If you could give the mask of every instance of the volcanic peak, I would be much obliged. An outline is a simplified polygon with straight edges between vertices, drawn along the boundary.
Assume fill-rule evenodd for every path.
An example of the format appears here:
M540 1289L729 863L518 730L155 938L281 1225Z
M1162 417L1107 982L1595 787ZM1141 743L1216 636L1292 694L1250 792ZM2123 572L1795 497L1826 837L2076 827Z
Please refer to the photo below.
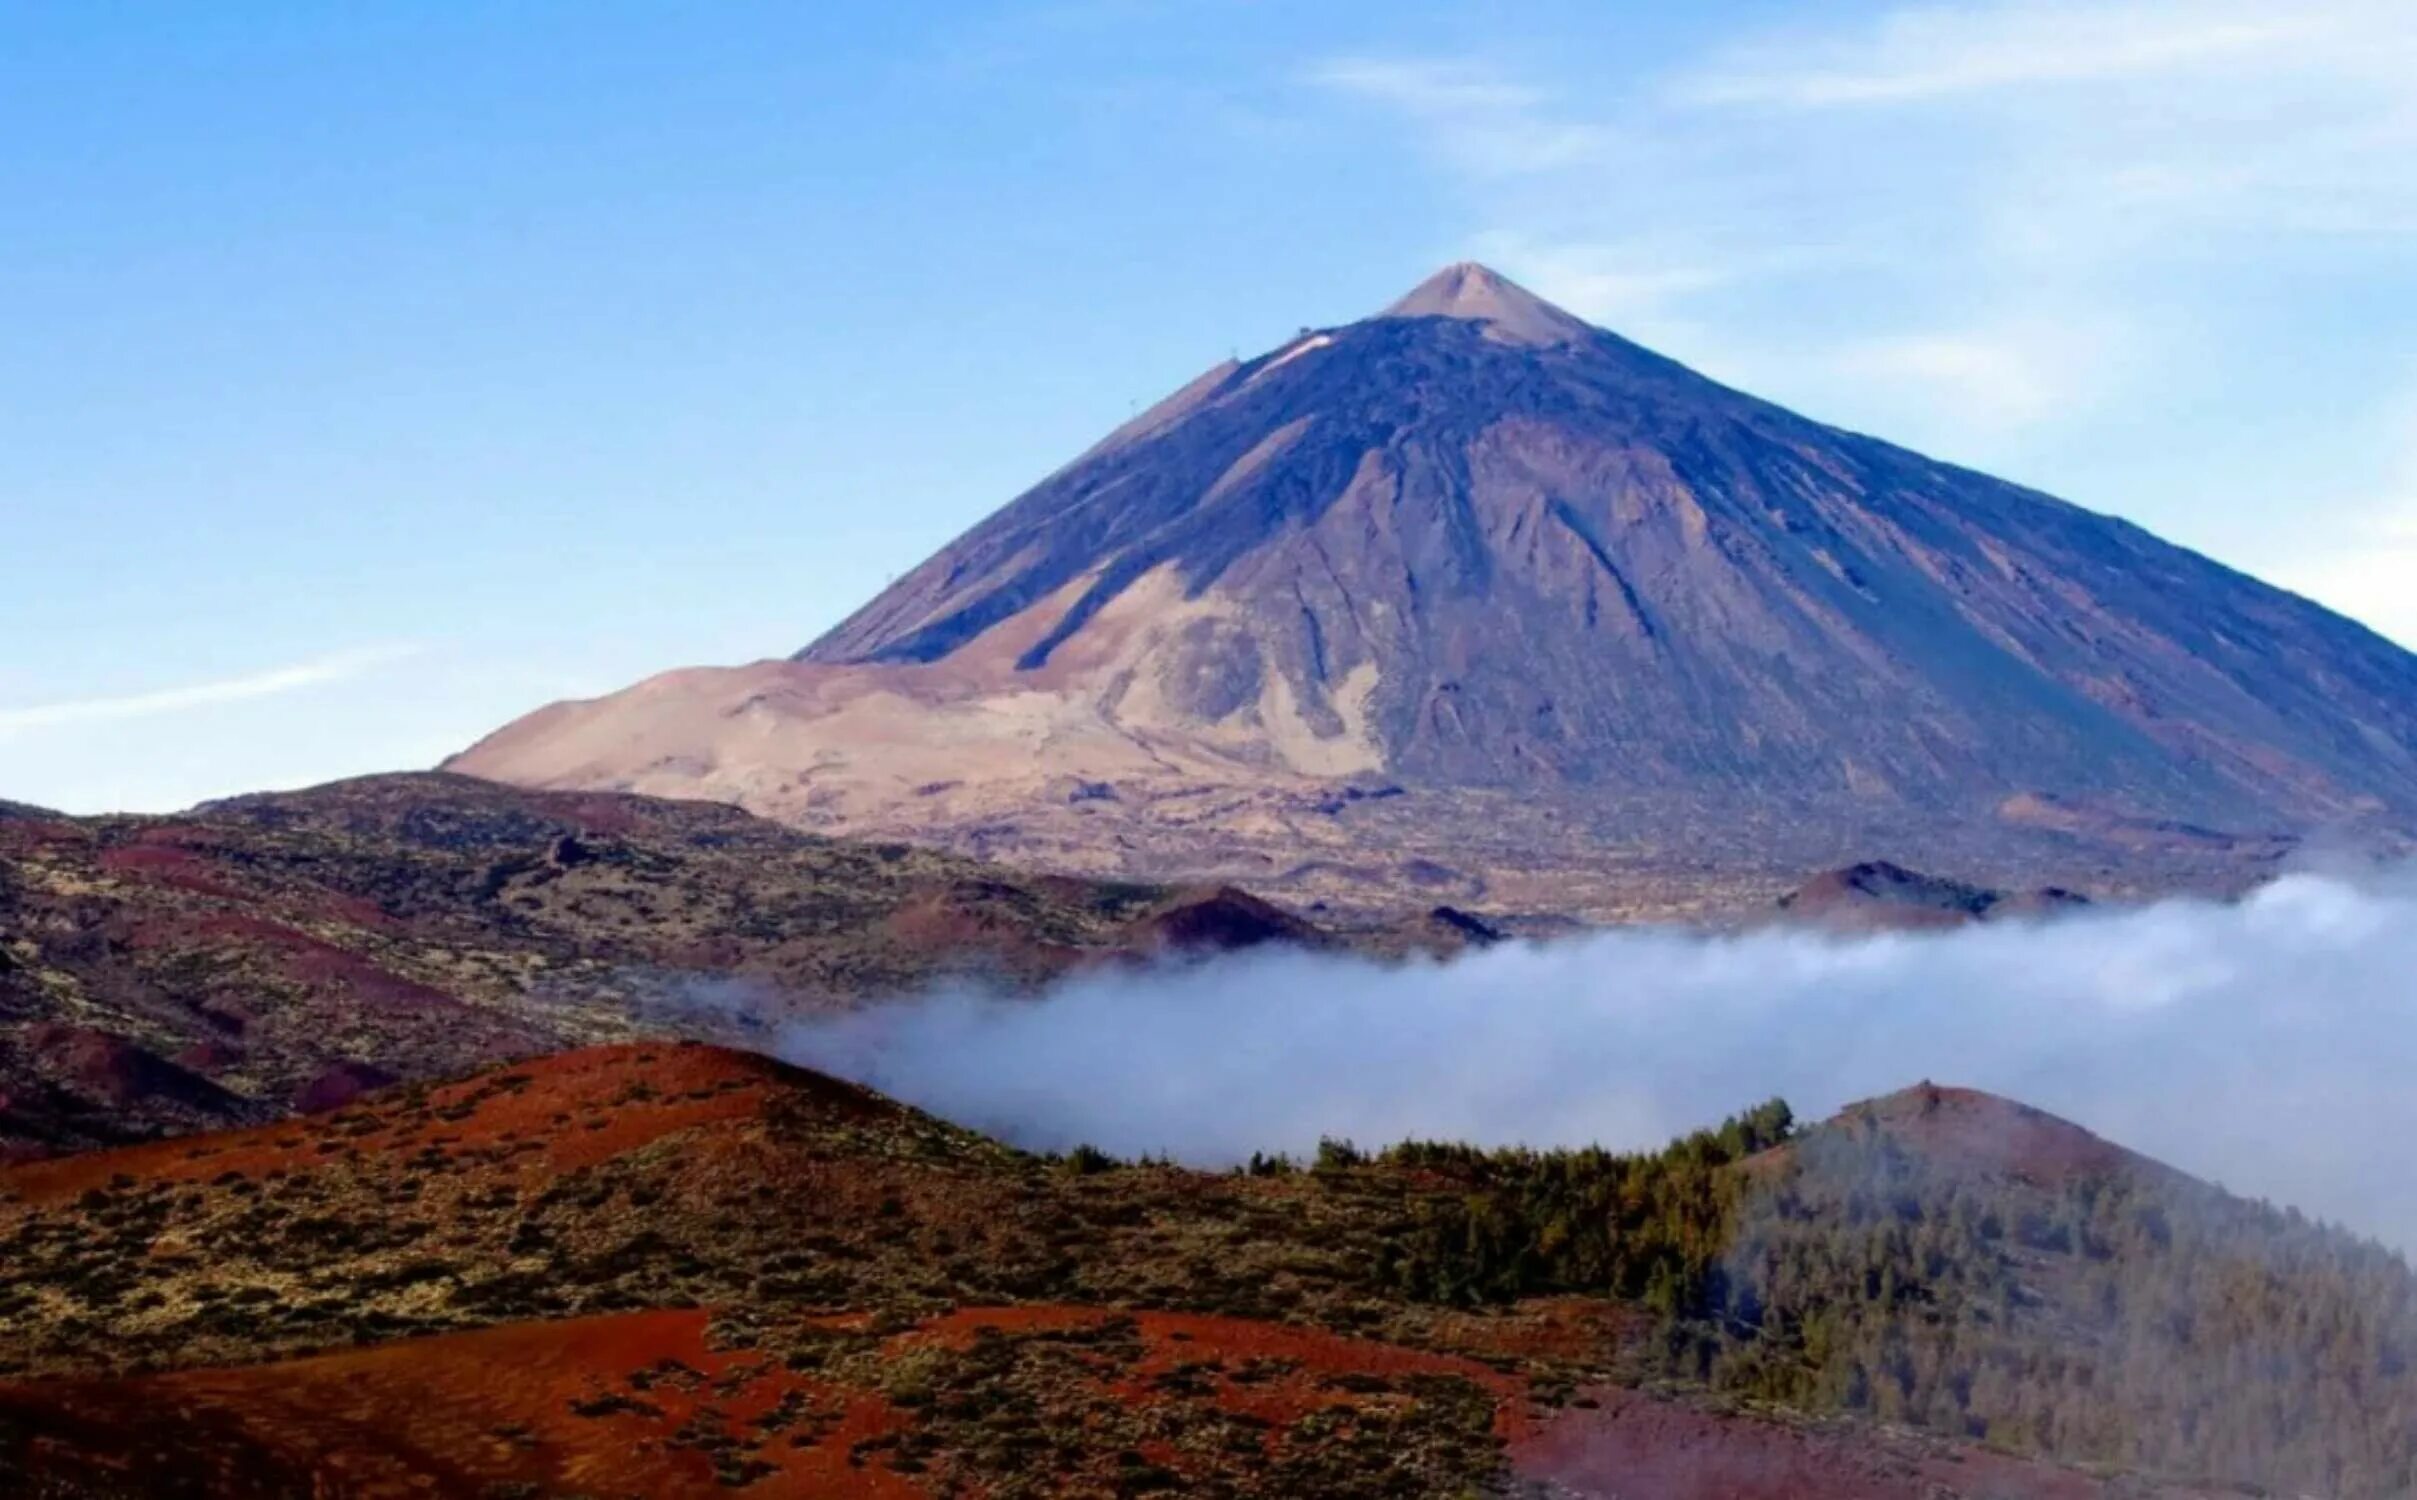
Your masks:
M1500 342L1535 347L1586 342L1596 332L1587 323L1480 263L1463 261L1442 268L1378 315L1387 318L1447 317L1485 323L1488 336Z

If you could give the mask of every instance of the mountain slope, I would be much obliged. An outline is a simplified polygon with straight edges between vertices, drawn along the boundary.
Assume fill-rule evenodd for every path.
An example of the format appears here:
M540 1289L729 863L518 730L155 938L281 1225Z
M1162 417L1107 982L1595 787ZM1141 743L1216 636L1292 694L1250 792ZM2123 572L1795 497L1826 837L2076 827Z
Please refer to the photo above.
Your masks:
M1330 1144L1314 1167L1212 1173L1098 1157L1034 1158L833 1079L715 1048L655 1044L592 1049L366 1096L330 1116L0 1169L0 1491L38 1494L595 1493L599 1474L660 1494L1468 1495L1527 1478L1575 1496L2056 1497L2176 1494L2151 1482L2057 1468L2051 1459L2290 1493L2402 1496L2417 1477L2417 1283L2403 1262L2339 1233L2236 1200L2006 1100L1925 1087L1799 1134L1776 1103L1652 1153L1492 1151L1417 1143L1372 1156ZM1722 1390L1774 1399L1750 1419L1701 1398Z
M90 1146L340 1105L367 1086L446 1074L581 1042L646 1034L733 1036L791 1014L913 992L945 977L1028 985L1110 956L1324 939L1324 933L1240 894L1040 878L920 850L818 839L713 803L526 791L458 776L397 774L223 802L177 816L0 820L0 1153Z
M1410 856L1444 864L1443 885L1497 895L1518 851L1553 862L1609 837L1633 859L1798 869L1938 842L1982 876L2090 873L2105 850L2137 869L2218 868L2273 852L2269 836L2336 822L2417 822L2417 658L2350 622L2111 518L1781 411L1581 322L1478 266L1455 266L1379 315L1210 372L945 548L788 663L668 674L605 699L544 709L456 757L453 768L514 781L716 795L809 826L881 829L1088 869L1208 870L1292 880L1299 850L1404 885ZM1333 810L1338 791L1396 788L1415 805Z

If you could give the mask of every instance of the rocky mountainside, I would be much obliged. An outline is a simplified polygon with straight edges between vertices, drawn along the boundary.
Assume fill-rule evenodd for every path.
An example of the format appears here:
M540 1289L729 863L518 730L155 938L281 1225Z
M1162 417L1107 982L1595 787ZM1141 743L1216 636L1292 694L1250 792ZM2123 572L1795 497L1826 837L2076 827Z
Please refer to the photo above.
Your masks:
M595 1048L368 1095L325 1117L0 1168L0 1492L60 1497L423 1494L634 1494L1412 1497L1505 1493L1682 1500L2141 1500L2224 1493L2404 1496L2417 1481L2417 1281L2397 1257L2282 1212L2241 1202L2008 1100L1925 1086L1801 1132L1775 1101L1653 1153L1486 1151L1434 1142L1214 1173L1081 1152L1037 1159L835 1080L718 1048L642 1044Z
M1582 322L1479 266L1447 268L1381 314L1206 373L932 557L791 661L670 673L603 699L543 708L455 758L452 768L520 783L720 797L807 827L876 831L1089 872L1220 874L1278 894L1366 901L1370 891L1601 915L1766 903L1804 871L1887 854L1996 885L2236 883L2312 827L2403 830L2417 823L2417 658L2354 623L2110 517L1780 410Z
M901 845L863 845L801 834L725 805L613 795L530 792L452 775L395 775L228 801L174 817L69 818L53 814L0 820L0 1155L110 1143L341 1105L366 1087L451 1073L583 1042L654 1033L735 1037L785 1016L911 992L940 979L970 976L1005 985L1038 982L1084 963L1269 941L1326 942L1326 934L1245 894L1035 877ZM1449 946L1443 932L1362 934L1377 949Z

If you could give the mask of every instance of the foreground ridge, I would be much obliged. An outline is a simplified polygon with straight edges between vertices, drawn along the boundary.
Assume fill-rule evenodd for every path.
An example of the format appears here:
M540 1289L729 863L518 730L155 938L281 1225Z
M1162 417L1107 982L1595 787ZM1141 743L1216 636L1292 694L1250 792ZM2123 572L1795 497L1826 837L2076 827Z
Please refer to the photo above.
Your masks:
M1518 1481L1607 1496L1652 1475L1666 1496L2213 1495L2247 1484L2354 1496L2402 1494L2415 1476L2417 1295L2399 1258L2284 1213L2240 1202L2011 1101L1924 1085L1802 1131L1776 1101L1653 1153L1491 1151L1434 1142L1210 1174L1079 1153L1035 1158L824 1076L706 1045L629 1044L535 1059L447 1084L374 1091L328 1117L0 1169L0 1248L13 1268L0 1323L0 1479L51 1494L119 1493L165 1475L202 1496L371 1482L572 1493L608 1471L649 1492L948 1494L974 1488L1106 1495L1156 1487L1258 1495L1452 1495Z

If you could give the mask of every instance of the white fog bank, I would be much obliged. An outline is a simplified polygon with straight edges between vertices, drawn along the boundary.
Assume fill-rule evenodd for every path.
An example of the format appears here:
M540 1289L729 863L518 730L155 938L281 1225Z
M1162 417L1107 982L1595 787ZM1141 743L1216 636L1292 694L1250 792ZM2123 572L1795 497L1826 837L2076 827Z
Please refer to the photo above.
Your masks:
M1724 937L1639 929L1475 951L1451 963L1398 966L1296 951L1251 953L1187 967L1083 976L1037 1000L947 993L786 1032L786 1054L1032 1149L1081 1143L1220 1166L1259 1150L1303 1152L1328 1133L1375 1145L1413 1136L1493 1143L1651 1145L1777 1093L1807 1118L1926 1079L2010 1094L2236 1191L2294 1205L2409 1249L2417 1242L2417 880L2292 875L2234 905L2182 902L1934 934L1845 938L1776 930Z

